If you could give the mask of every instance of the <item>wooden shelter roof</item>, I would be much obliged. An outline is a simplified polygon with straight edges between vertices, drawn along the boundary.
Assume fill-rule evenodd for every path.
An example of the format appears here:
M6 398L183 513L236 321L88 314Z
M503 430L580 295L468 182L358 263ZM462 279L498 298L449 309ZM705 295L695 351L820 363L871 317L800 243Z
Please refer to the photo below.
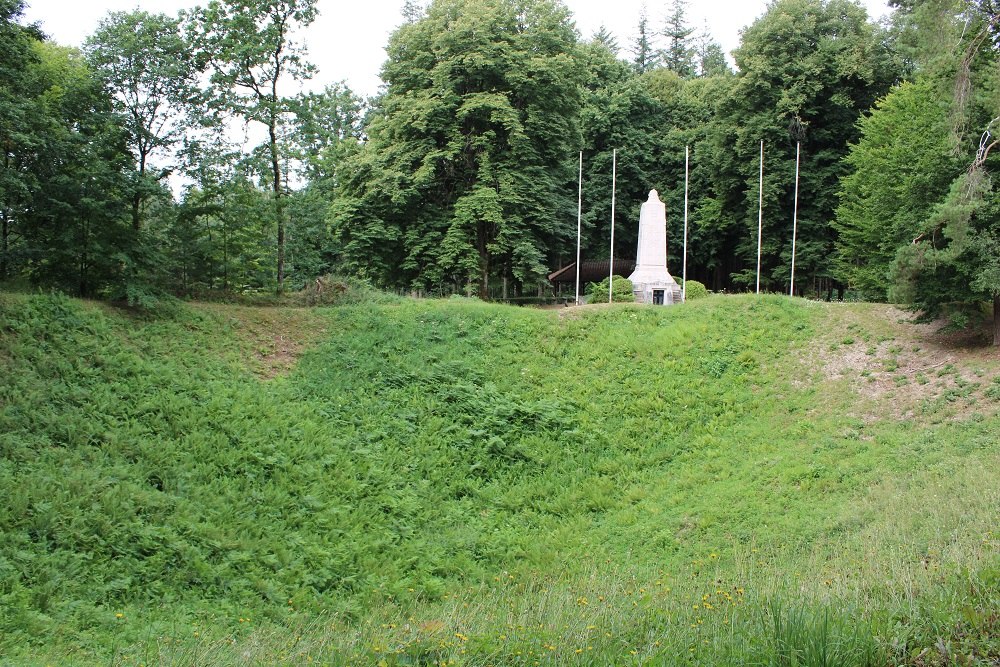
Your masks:
M582 260L580 266L580 284L599 282L608 276L611 268L609 259L601 260ZM565 283L575 284L576 278L576 263L574 262L548 275L548 280L554 284ZM635 270L635 260L620 259L616 258L614 262L615 275L628 276Z

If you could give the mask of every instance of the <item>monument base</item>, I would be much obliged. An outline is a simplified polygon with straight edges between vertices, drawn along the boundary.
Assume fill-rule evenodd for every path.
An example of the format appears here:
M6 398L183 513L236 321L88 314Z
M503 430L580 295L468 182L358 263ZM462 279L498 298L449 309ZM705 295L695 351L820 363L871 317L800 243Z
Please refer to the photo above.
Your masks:
M645 283L637 283L633 282L633 292L636 302L653 305L671 305L681 303L682 299L682 291L680 286L672 278L668 281L660 281Z

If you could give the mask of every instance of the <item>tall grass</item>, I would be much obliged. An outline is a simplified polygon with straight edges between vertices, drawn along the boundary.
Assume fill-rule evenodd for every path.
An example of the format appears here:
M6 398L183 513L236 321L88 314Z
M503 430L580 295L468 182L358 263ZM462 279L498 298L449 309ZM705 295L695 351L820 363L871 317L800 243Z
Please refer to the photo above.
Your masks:
M318 661L333 664L816 664L916 664L941 650L989 653L990 605L996 598L998 458L996 417L940 424L869 423L843 416L861 397L839 394L802 361L827 314L823 307L775 297L710 298L676 309L617 307L573 317L466 301L363 303L313 311L327 333L288 376L261 382L247 363L244 310L185 306L173 314L137 318L55 296L2 296L0 305L0 635L0 652L20 663L235 664Z

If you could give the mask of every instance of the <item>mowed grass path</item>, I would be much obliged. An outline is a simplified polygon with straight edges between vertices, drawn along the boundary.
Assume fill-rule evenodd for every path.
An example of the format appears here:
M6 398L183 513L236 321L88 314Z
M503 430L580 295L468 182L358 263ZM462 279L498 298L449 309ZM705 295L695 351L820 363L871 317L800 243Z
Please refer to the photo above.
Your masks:
M491 306L468 300L423 301L269 313L268 323L290 322L292 338L314 342L287 375L260 374L260 319L252 309L188 306L159 318L138 318L56 297L4 297L0 303L0 495L0 653L16 664L257 664L262 663L453 664L939 664L956 655L986 662L996 656L1000 422L989 385L954 419L870 417L869 399L821 372L819 341L838 325L837 307L775 297L719 297L668 309L621 307L554 312ZM861 338L866 331L855 315L850 335Z

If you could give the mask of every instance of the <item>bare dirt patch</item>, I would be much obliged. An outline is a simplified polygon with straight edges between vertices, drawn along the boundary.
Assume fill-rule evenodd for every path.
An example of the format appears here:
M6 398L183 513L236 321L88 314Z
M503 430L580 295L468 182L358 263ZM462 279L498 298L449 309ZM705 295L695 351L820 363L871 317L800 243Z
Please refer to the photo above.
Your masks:
M942 332L943 323L916 323L913 314L885 304L825 304L825 316L808 364L820 371L827 380L844 382L857 393L870 399L871 413L864 418L928 419L933 421L964 417L976 412L996 412L1000 407L1000 350L989 345L977 334Z
M240 342L240 356L254 374L263 379L271 379L285 375L291 370L304 351L319 341L327 332L328 323L318 312L304 308L274 307L253 307L211 304L202 304L203 309L216 313L225 322L232 326Z
M604 302L600 303L562 306L558 306L558 315L560 319L577 319L581 317L586 313L615 308L630 307L637 307L637 304L625 303L609 303Z

